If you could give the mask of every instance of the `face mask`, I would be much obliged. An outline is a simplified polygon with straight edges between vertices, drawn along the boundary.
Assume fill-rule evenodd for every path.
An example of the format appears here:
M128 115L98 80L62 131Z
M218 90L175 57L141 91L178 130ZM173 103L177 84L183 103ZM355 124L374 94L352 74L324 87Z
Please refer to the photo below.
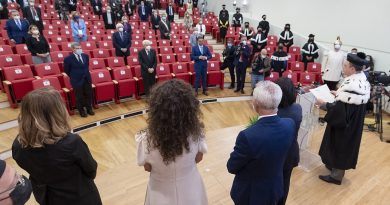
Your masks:
M111 10L107 10L106 9L107 13L111 13Z
M83 53L82 49L76 49L75 52L76 54L81 55Z
M35 4L34 3L30 3L30 6L33 7L34 7Z
M230 47L232 46L232 43L229 43L227 44L229 48Z
M166 20L166 17L164 17L160 18L164 21Z
M283 46L279 46L278 48L279 50L283 50Z
M245 28L248 28L249 26L250 25L245 25Z
M308 41L309 43L313 43L314 41L314 39L309 39Z
M243 40L242 43L244 45L246 45L247 41L245 40Z
M123 20L124 23L127 23L129 21L127 20Z
M25 176L21 176L21 178L15 188L9 195L14 205L22 205L26 203L29 199L31 195L32 189L31 182Z
M19 20L20 18L20 16L15 16L13 17L15 20Z
M337 44L336 45L335 43L334 48L338 50L339 49L341 48L341 45Z
M289 31L290 29L290 27L285 27L285 30Z
M365 60L368 62L372 61L371 60L370 57L367 57Z
M146 46L146 50L150 51L151 50L151 46Z
M258 33L261 33L262 31L263 30L258 30Z
M124 29L122 27L117 29L120 30L118 31L123 32Z
M264 22L266 19L266 17L263 17Z
M261 58L264 58L262 59L266 58L266 55L261 55Z
M197 34L198 34L198 31L195 31L192 33Z
M39 31L37 30L32 30L32 34L37 35L39 34Z

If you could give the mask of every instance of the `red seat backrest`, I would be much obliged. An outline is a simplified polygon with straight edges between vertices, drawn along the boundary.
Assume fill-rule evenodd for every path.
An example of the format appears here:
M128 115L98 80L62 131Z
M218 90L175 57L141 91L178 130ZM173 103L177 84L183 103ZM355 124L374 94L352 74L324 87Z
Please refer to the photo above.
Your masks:
M186 63L177 63L173 64L173 73L177 74L180 73L188 73L188 67Z
M122 68L118 68L113 70L113 79L118 81L126 79L132 79L133 77L131 70L132 69L126 68L128 67L124 67Z
M58 78L54 77L44 77L46 78L37 79L32 81L33 89L38 89L43 87L52 86L53 88L57 90L61 90L61 86L59 81Z
M320 63L310 62L312 63L308 63L307 67L307 71L309 72L316 73L321 73L321 65Z
M169 75L170 73L169 65L167 64L158 64L156 68L156 71L157 75Z
M0 45L0 55L6 55L13 54L13 52L11 46L7 45Z
M91 70L102 69L106 68L106 65L104 59L100 58L93 58L89 60L89 69Z
M219 63L214 61L209 61L208 64L208 70L211 71L216 71L220 69L218 65L219 65Z
M61 74L60 68L59 67L57 63L47 63L43 64L39 64L35 65L35 70L38 76L42 77L45 76L56 75Z
M15 80L19 80L24 79L33 78L33 74L31 70L30 66L26 65L21 65L19 66L7 67L3 69L5 78L5 80L7 80L11 82Z
M116 67L118 67L125 66L124 59L123 57L110 57L108 58L107 59L107 66L111 68Z
M92 83L96 85L97 85L101 83L108 82L112 82L111 76L108 70L95 70L97 71L92 71L91 73Z
M0 56L0 66L1 68L15 66L21 65L22 63L20 55L16 54L12 54L8 55Z

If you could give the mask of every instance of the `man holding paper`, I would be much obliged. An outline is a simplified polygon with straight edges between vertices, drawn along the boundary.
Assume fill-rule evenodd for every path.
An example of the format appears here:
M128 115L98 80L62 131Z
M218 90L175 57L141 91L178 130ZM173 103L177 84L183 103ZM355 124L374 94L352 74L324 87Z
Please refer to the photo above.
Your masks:
M327 124L322 143L319 151L322 161L330 171L330 175L320 175L319 178L325 182L340 185L346 170L351 169L355 169L357 163L365 116L366 104L370 97L370 84L362 71L365 64L364 53L360 53L356 55L348 54L347 59L343 65L343 72L345 79L338 90L331 93L336 97L333 103L324 101L315 92L313 93L317 98L317 104L323 109L328 110L324 118Z

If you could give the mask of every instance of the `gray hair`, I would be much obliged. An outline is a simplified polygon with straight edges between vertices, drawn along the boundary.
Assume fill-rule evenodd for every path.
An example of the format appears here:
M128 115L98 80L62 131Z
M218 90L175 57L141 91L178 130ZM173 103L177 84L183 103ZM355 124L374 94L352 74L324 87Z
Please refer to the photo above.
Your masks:
M253 92L253 104L256 110L258 109L269 110L276 110L281 101L282 95L282 91L280 87L276 84L270 81L259 81L261 82L257 83L256 87Z
M143 40L142 45L145 47L150 45L153 43L149 40Z
M123 24L121 23L117 23L116 25L116 29L118 29L118 27L123 27Z
M70 46L73 50L76 46L81 46L80 43L76 42L72 42Z

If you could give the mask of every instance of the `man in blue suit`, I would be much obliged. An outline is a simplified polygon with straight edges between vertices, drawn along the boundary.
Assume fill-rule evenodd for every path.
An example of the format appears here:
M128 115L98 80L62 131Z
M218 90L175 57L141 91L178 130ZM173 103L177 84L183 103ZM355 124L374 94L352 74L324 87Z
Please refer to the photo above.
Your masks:
M244 94L245 79L246 75L246 70L249 64L249 60L251 51L248 45L247 44L247 38L244 36L241 37L241 42L236 48L235 58L233 63L236 68L237 86L236 90L233 92L237 92L241 91L241 94Z
M70 81L76 96L76 106L79 112L81 117L87 117L87 115L84 108L86 108L88 114L93 115L95 114L92 108L92 91L91 76L89 70L89 59L88 55L84 54L79 43L75 42L70 45L73 51L73 53L68 56L64 59L64 70L66 74L70 77Z
M11 14L12 18L12 19L7 20L6 24L6 28L8 36L11 42L17 44L21 44L25 43L25 39L27 38L27 34L29 26L29 25L28 21L24 19L20 19L19 11L13 10Z
M127 61L127 56L131 55L129 49L131 45L130 35L128 35L125 31L124 33L124 28L123 24L119 23L116 25L117 31L118 32L113 33L112 37L113 45L115 49L115 52L116 56L123 57L126 65L128 64Z
M254 124L248 128L240 132L236 140L234 150L231 154L227 164L227 168L229 172L235 175L231 191L231 197L236 205L274 205L278 203L284 195L283 182L283 169L284 163L294 139L295 131L295 124L293 120L289 118L281 118L277 116L277 109L282 97L282 91L280 87L271 81L262 81L257 84L253 94L253 107L259 116L259 120Z
M198 94L198 90L199 82L200 78L202 78L202 82L203 92L204 95L208 96L207 91L206 93L207 85L207 60L211 59L213 57L212 56L207 46L204 46L203 43L204 39L200 37L198 39L198 45L192 47L191 59L195 62L194 66L195 74L195 87L196 95Z
M149 9L144 3L144 1L141 1L140 6L138 8L138 13L141 20L141 21L145 22L149 20Z

